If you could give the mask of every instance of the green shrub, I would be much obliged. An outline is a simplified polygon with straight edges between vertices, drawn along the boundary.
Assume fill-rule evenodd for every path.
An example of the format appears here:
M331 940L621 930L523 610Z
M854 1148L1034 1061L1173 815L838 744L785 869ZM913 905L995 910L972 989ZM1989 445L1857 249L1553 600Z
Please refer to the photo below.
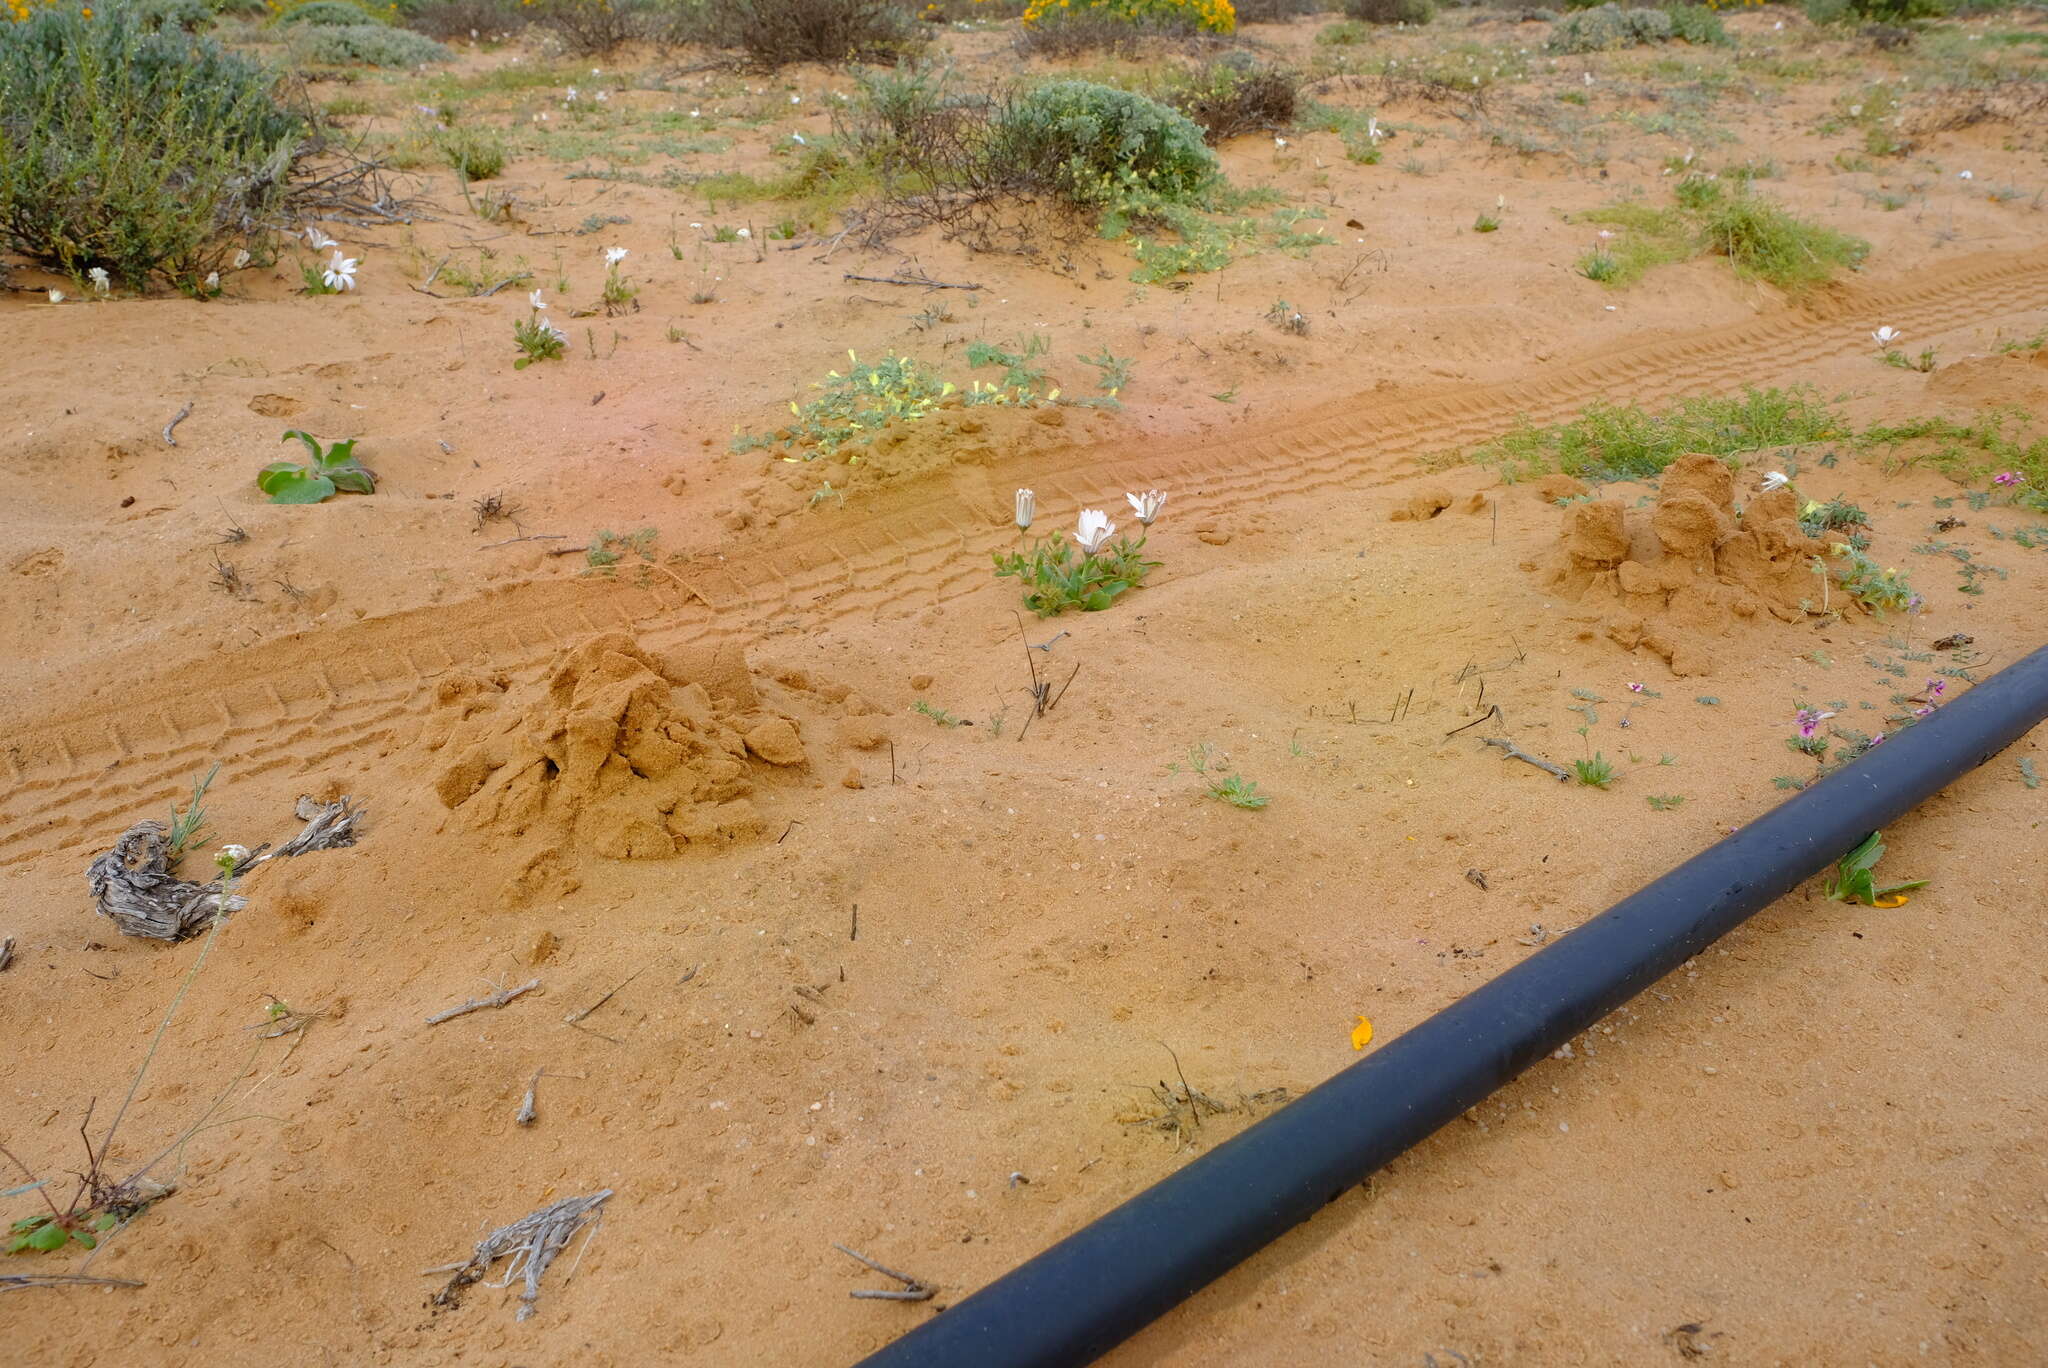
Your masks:
M1141 95L1083 81L1060 81L1031 90L1003 112L994 130L994 156L1015 165L1045 169L1059 195L1075 205L1108 210L1195 202L1219 180L1218 164L1196 125L1183 114Z
M1426 25L1434 18L1435 8L1430 0L1347 0L1344 11L1350 18L1370 24L1383 25L1404 24L1414 26Z
M442 153L450 165L467 181L482 181L494 178L503 171L508 155L504 139L494 131L472 128L457 128L442 134L439 140Z
M0 234L11 247L73 275L101 266L136 290L157 276L190 291L282 212L293 163L310 132L301 119L278 103L276 76L246 58L171 27L152 28L153 18L116 2L88 20L75 10L42 10L20 24L0 24Z
M406 68L450 60L453 54L444 46L420 34L375 23L336 26L306 25L295 29L289 42L290 51L301 62L325 66L361 65L385 68Z
M1612 3L1568 15L1555 25L1547 44L1548 52L1563 54L1579 54L1666 41L1674 36L1673 19L1663 11L1652 9L1622 9Z
M1870 249L1867 241L1794 217L1772 199L1745 194L1708 209L1701 226L1708 249L1728 258L1740 274L1757 276L1790 291L1825 282L1837 269L1858 267Z
M1697 46L1729 46L1732 42L1721 19L1713 9L1703 4L1665 4L1663 10L1672 23L1672 38Z
M352 26L382 22L377 17L347 0L309 0L303 4L283 12L274 22L281 27L305 25L316 26Z

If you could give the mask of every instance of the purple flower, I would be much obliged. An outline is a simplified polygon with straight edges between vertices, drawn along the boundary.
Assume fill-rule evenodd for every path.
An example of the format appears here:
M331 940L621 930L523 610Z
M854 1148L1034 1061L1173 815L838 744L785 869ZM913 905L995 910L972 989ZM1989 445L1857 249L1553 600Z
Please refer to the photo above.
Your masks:
M1629 682L1626 687L1632 692L1640 693L1644 691L1645 686L1641 683L1637 682Z
M1817 734L1823 721L1834 716L1832 712L1815 710L1810 708L1800 708L1796 714L1795 719L1801 737L1810 739Z
M2022 482L2022 477L2018 471L2005 471L1996 475L1993 480L1994 484L2004 487L2014 486Z
M1924 691L1930 701L1937 699L1946 691L1946 680L1935 678L1929 678Z
M1924 706L1914 710L1913 715L1916 717L1924 717L1930 715L1935 709L1931 706Z
M1871 738L1869 745L1870 748L1874 748L1885 740L1885 733L1879 733Z

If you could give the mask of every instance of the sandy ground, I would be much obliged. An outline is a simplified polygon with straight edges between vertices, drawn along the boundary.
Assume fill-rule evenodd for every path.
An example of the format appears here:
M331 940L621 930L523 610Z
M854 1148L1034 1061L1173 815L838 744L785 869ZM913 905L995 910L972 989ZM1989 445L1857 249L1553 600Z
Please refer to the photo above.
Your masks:
M1779 83L1727 108L1716 163L1777 157L1772 193L1875 244L1860 276L1797 302L1699 260L1610 292L1571 273L1589 233L1563 216L1661 185L1672 138L1623 131L1601 165L1513 153L1440 110L1390 110L1427 135L1425 175L1349 163L1329 134L1231 144L1230 174L1324 204L1333 247L1252 255L1184 290L1130 286L1126 248L1093 243L1063 272L925 237L879 254L817 236L702 244L684 224L745 221L656 187L569 179L555 160L514 164L522 220L489 246L594 300L604 243L630 247L641 310L573 323L570 357L515 374L508 337L525 285L479 300L420 293L432 264L485 238L445 172L415 178L428 206L411 227L329 227L364 262L353 294L299 297L296 260L234 276L222 301L6 299L4 706L4 1143L60 1191L121 1098L203 945L126 941L90 910L81 871L131 823L163 814L215 760L211 841L279 840L298 794L353 794L370 811L361 844L260 869L187 993L107 1160L178 1184L96 1255L8 1264L144 1282L0 1296L0 1325L20 1359L45 1363L842 1363L891 1339L1350 1061L1358 1016L1386 1040L1778 800L1796 702L1873 733L1939 667L1986 673L2042 644L2048 552L2005 538L2026 516L1840 442L1746 458L1735 498L1794 461L1801 494L1869 509L1875 555L1911 570L1924 615L1651 619L1560 572L1570 508L1445 454L1588 405L1809 382L1859 423L2048 408L2045 354L1997 350L2048 325L2048 246L2038 208L1978 191L2043 176L2039 129L1970 128L1920 148L1913 208L1872 206L1813 123L1842 85ZM1888 872L1932 881L1902 909L1846 907L1806 888L1111 1356L1119 1364L2022 1363L2048 1355L2048 944L2034 898L2048 872L2039 733L1889 830ZM967 340L1031 332L1138 360L1122 413L1066 408L935 419L852 467L725 453L852 348L958 361ZM1163 568L1109 612L1024 624L1065 693L1033 719L1013 585L988 573L1023 485L1049 525L1152 486L1171 495L1148 546ZM499 1289L428 1303L482 1233L556 1200L606 1189L603 1227L551 1270L531 1320ZM360 437L379 492L305 509L267 505L250 480L292 427ZM1621 771L1612 790L1562 786L1454 731L1492 708L1520 745L1563 762L1597 749ZM1226 807L1171 765L1202 744L1272 797L1262 811ZM926 1306L849 1299L877 1280L834 1241L938 1285ZM1924 543L1942 507L1965 522L1939 535L2004 573L1976 597ZM1613 59L1538 60L1521 96L1618 81ZM845 281L909 262L986 289L960 298ZM1886 323L1942 358L1931 375L1877 365L1866 336ZM657 538L604 577L567 550L646 526ZM1161 1102L1184 1078L1230 1110L1176 1129ZM618 86L618 106L704 98L641 75ZM426 1025L442 1008L539 978L504 1008ZM801 104L731 155L825 123ZM1660 490L1622 483L1599 493L1644 518ZM1300 338L1264 321L1277 297L1311 318ZM1501 233L1463 231L1498 196L1510 207ZM994 35L966 34L964 59L1001 62ZM1737 21L1751 43L1777 35L1770 10ZM517 517L481 524L473 504L496 493ZM831 89L809 72L753 98ZM272 1039L274 1000L310 1022ZM1259 35L1304 51L1314 24Z

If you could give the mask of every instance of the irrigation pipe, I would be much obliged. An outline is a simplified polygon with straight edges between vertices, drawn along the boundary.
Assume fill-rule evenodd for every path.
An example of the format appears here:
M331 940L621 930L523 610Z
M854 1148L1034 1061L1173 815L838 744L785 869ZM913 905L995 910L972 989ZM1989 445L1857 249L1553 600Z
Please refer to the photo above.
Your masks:
M1092 1361L1455 1118L1878 830L2014 742L2048 716L2048 647L2043 647L1653 882L1263 1120L862 1361L861 1368L1057 1368Z

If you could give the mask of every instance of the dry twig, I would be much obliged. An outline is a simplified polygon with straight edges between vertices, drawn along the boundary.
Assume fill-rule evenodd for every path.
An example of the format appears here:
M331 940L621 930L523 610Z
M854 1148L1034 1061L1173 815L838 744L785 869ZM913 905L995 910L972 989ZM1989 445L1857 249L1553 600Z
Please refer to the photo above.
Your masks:
M851 1298L859 1299L910 1301L927 1301L936 1293L936 1287L883 1265L835 1241L833 1247L871 1269L904 1284L903 1290L871 1289L854 1289L849 1294Z
M1572 777L1569 771L1546 760L1523 751L1507 738L1485 738L1483 744L1502 749L1507 759L1518 759L1541 769L1553 775L1562 782L1569 782Z
M542 981L537 978L516 987L502 990L485 998L474 999L425 1018L426 1024L439 1024L479 1010L500 1008L526 993L538 988Z

